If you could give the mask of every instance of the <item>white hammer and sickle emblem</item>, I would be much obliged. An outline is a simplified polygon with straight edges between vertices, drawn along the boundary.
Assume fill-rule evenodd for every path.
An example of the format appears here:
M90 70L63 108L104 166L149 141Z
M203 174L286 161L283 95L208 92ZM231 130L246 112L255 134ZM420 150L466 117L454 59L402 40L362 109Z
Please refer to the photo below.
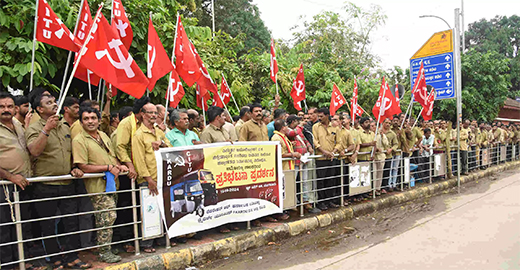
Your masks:
M108 44L110 48L115 50L118 58L120 62L117 62L112 58L107 49L95 52L97 59L99 60L105 56L106 56L110 63L117 69L124 70L128 78L134 78L135 74L131 67L133 60L132 56L129 54L127 58L125 59L121 50L120 46L124 44L118 39L112 39Z
M294 82L294 87L296 91L297 96L300 96L300 92L301 94L304 90L304 83L301 81L299 80Z
M152 69L155 61L156 55L156 51L155 47L148 45L149 60L148 65L148 78L152 78ZM151 56L151 60L150 57L150 51L152 51Z
M123 21L119 19L116 24L116 27L119 31L119 33L122 38L126 37L126 28L128 28L128 23L123 23Z

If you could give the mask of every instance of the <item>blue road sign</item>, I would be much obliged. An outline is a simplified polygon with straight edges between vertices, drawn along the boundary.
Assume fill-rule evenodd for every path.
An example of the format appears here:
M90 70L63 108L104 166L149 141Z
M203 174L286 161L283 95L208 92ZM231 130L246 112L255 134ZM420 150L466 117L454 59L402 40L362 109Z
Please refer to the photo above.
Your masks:
M410 69L412 80L411 86L413 91L413 86L416 80L420 67L422 59L424 66L426 84L435 88L436 92L436 100L455 98L454 70L453 61L453 52L446 53L413 59L410 60Z

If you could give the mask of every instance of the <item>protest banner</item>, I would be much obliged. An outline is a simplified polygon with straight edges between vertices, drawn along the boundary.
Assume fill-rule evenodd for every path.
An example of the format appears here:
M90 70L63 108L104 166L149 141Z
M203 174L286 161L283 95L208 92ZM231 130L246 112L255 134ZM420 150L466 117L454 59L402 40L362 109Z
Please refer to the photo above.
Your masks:
M281 151L278 142L237 142L233 144L227 143L204 144L186 147L167 148L156 151L156 156L158 175L158 204L169 236L173 237L213 228L228 223L250 221L264 216L283 212L283 174L281 163Z

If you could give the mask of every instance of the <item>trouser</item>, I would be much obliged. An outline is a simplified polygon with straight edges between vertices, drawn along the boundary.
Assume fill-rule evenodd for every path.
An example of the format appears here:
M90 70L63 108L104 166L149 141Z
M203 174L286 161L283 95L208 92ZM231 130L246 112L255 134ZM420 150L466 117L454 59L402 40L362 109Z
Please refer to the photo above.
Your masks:
M132 221L133 223L133 209L129 208L127 209L117 210L117 217L115 223L117 225L128 224L127 226L123 226L114 228L113 233L113 241L117 242L134 238L134 231ZM122 192L118 193L117 202L117 207L122 208L132 206L132 192ZM125 175L120 175L119 178L120 185L119 190L122 191L127 191L131 190L131 180Z
M303 203L310 203L315 202L314 189L314 180L309 180L308 176L309 172L307 164L301 163L300 164L295 166L295 170L297 173L297 190L300 189L300 185L303 189L301 191ZM301 166L301 170L300 172L300 168Z
M331 160L316 160L317 190L318 188L318 202L327 202L332 199L329 199L339 195L339 184L337 168L338 160L329 161ZM338 199L334 199L334 201L338 201Z
M153 239L150 239L146 240L141 240L140 242L140 246L143 248L151 248L153 245ZM148 187L148 182L145 181L145 182L139 184L138 186L141 187ZM137 198L138 204L142 206L140 200L140 192L137 192ZM139 230L139 235L142 236L142 229ZM143 212L142 209L140 209L141 213ZM141 216L139 215L138 215L139 217Z
M109 227L113 225L117 217L116 209L117 195L115 194L101 194L99 195L95 195L90 197L93 207L95 211L99 211L112 209L114 210L108 211L98 212L94 214L96 228L100 228ZM111 249L110 243L112 242L113 232L112 228L105 228L107 229L98 230L96 240L97 245L107 245L99 248L100 253L105 253L110 251Z
M481 150L480 146L475 146L475 158L476 156L475 164L475 168L473 169L477 169L480 168L481 154Z
M388 188L389 186L389 182L391 166L392 158L387 158L389 159L385 159L384 167L383 172L382 187L384 188Z
M468 171L468 151L464 151L462 150L460 151L461 161L461 173L466 174Z
M421 172L420 175L421 180L426 181L428 180L429 181L431 174L431 168L434 167L430 164L431 160L430 157L421 157L421 164L420 168Z
M453 175L452 166L451 152L450 147L447 147L445 152L447 164L447 166L446 168L448 177L451 177Z
M391 188L396 188L397 186L397 180L398 172L401 156L402 155L396 155L391 159L390 172L390 176L388 186Z
M468 150L468 164L469 170L473 170L476 166L476 155L475 150L476 150L475 146L471 146Z
M13 222L12 215L14 216L14 213L12 213L5 194L4 189L6 187L10 202L14 201L14 198L12 194L14 189L13 185L0 185L0 225L2 225ZM17 260L17 244L13 244L6 246L0 246L0 263L2 269L13 269L16 265L3 266L6 263L12 262ZM16 241L16 233L14 225L6 225L4 226L0 226L0 244L8 243ZM13 210L14 212L14 205Z
M80 231L89 230L94 228L94 214L84 214L79 216L78 217L79 227ZM90 198L86 196L83 196L78 198L77 197L78 211L82 213L87 212L92 212L94 209ZM94 234L91 232L85 232L80 234L81 247L88 247L93 246L93 241L92 241ZM86 188L83 180L78 180L74 181L76 194L87 194Z
M55 216L57 209L63 215L76 214L78 211L77 198L68 198L66 199L50 200L42 201L35 203L35 207L38 217L45 218ZM52 255L62 251L66 251L78 249L80 241L78 234L72 234L62 238L62 242L58 243L57 238L53 237L44 239L45 251L49 255L52 262L60 260L60 256ZM34 189L34 197L37 199L42 199L66 196L71 196L75 195L75 184L63 185L51 185L40 183L36 183ZM63 225L64 233L68 233L77 232L79 228L77 216L61 217L60 221ZM41 230L43 236L50 236L56 234L56 219L53 218L40 221ZM71 252L64 255L65 262L72 262L78 258L77 252Z
M378 160L374 161L374 179L373 184L374 182L374 188L376 191L380 191L382 182L384 166L385 164L385 160Z
M452 150L451 153L452 169L452 173L456 173L458 169L460 162L460 160L457 160L457 152L456 150ZM456 162L453 162L454 161Z

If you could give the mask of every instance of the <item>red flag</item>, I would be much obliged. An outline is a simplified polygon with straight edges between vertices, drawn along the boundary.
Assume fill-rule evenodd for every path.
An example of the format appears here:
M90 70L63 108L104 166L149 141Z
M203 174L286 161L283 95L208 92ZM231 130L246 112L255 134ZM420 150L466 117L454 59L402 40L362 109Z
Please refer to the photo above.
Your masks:
M391 93L388 85L385 81L384 76L381 85L378 99L372 110L374 117L378 118L378 121L381 122L385 119L401 112L401 111L394 97ZM380 114L380 119L379 117Z
M271 45L270 50L271 54L270 59L270 77L272 80L272 81L276 83L276 75L278 72L278 67L276 57L276 55L274 41L275 40L271 39Z
M217 92L217 94L213 94L213 99L212 106L216 106L221 108L225 108L224 103L223 103L221 98L223 97ZM217 87L216 83L215 86L216 87Z
M120 37L122 42L128 51L130 47L133 39L133 31L126 13L121 0L113 0L112 13L112 19L111 23L115 26Z
M196 89L196 104L197 106L205 111L208 109L207 101L211 98L210 93L200 87L198 83L197 82Z
M50 45L71 51L77 52L81 49L81 44L77 41L72 32L63 24L61 20L54 12L51 8L49 4L44 0L38 0L37 22L36 33L36 40L46 43Z
M299 111L302 110L301 105L301 101L305 100L306 96L305 85L305 80L304 75L303 64L301 64L297 75L293 82L293 86L291 91L290 94L293 99L293 104L295 108Z
M178 18L178 27L176 35L175 50L176 64L176 68L177 72L187 85L191 87L199 78L202 74L201 73L199 64L197 60L196 53L193 46L188 38L183 25L180 16Z
M357 82L355 78L354 79L354 87L353 96L351 100L351 116L352 122L354 122L356 116L361 117L363 112L359 105L358 104L358 91Z
M427 88L425 78L423 62L421 60L421 65L419 70L418 75L414 84L413 91L412 90L413 97L417 102L423 106L423 108L426 107L427 92Z
M87 0L83 0L83 6L80 10L79 19L76 31L76 37L78 42L82 44L84 43L87 36L93 23L90 9ZM95 74L91 71L87 70L84 65L80 63L74 75L77 78L85 82L89 83L89 76L87 72L90 74L90 84L98 86L101 78ZM78 54L76 53L75 59L77 59Z
M146 77L133 59L120 39L118 34L109 24L102 14L97 20L91 39L87 41L84 54L81 61L88 69L99 75L109 83L132 96L139 99L144 93L149 82Z
M162 44L150 18L149 20L148 35L148 44L147 67L147 76L150 82L147 88L152 91L158 79L164 76L174 68Z
M226 105L230 102L231 98L231 91L229 86L226 80L222 74L222 80L220 90L220 94L223 100L224 104L226 104Z
M331 97L330 108L329 108L331 117L332 116L334 116L336 112L342 105L346 104L346 100L337 87L335 83L333 86L333 89Z
M169 97L169 107L174 108L176 108L181 100L185 94L185 92L179 77L176 71L172 70L170 74L169 87L168 85ZM166 92L166 94L165 98L168 99L168 92Z
M432 119L433 107L436 93L434 88L432 90L426 101L427 105L427 107L422 109L421 115L422 115L424 120L430 120Z

